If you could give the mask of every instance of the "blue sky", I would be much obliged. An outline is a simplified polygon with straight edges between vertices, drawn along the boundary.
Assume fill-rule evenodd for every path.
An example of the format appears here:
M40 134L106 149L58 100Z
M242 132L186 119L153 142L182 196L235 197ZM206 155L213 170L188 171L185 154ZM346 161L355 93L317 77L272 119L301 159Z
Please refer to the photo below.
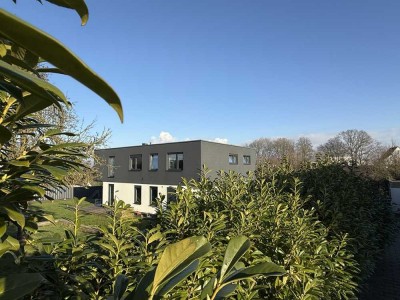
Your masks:
M45 1L41 4L33 0L19 0L16 5L10 0L2 0L0 6L25 19L59 39L77 54L114 87L122 101L126 120L121 124L112 109L96 95L73 80L57 75L51 78L75 104L76 111L88 122L96 118L98 129L111 128L113 134L109 145L114 147L169 140L203 139L212 140L216 138L235 144L242 144L260 137L310 137L316 145L342 130L364 129L383 142L389 143L392 139L400 143L399 115L400 111L400 1L348 1L222 0L182 1L168 0L149 1L139 0L87 1L90 12L89 23L83 27L74 11L59 8Z

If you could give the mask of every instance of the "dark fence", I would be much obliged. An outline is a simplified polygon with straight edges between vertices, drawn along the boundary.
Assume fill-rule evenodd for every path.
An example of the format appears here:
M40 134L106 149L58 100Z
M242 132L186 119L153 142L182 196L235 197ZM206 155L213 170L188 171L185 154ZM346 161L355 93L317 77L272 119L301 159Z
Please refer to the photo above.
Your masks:
M58 200L59 199L69 199L75 197L79 198L86 197L88 201L95 203L96 201L97 200L102 199L102 186L84 187L72 186L68 187L64 186L65 187L59 187L58 189L46 192L46 196L50 197L50 198Z

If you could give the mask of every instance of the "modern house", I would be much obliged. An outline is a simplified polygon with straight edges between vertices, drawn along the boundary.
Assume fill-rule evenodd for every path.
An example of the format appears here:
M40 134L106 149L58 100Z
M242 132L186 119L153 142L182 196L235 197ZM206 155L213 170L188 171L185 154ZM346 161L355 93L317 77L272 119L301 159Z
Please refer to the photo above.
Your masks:
M144 213L155 213L155 201L159 194L165 195L167 200L172 200L170 197L183 178L190 179L198 179L203 165L211 170L210 177L215 177L218 170L228 171L232 170L244 174L255 169L255 149L206 141L200 140L158 144L144 144L140 146L134 146L97 150L97 154L105 160L108 164L101 167L103 187L103 198L102 203L111 205L116 197L132 205L136 211Z

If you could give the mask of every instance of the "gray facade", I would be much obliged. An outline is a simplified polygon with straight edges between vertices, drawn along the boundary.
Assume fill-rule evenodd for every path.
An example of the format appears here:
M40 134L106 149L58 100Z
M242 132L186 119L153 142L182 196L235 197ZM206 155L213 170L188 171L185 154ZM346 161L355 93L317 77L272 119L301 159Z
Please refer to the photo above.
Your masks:
M250 171L254 171L256 154L254 149L205 141L198 140L192 141L114 148L98 150L95 152L106 162L101 168L103 187L103 196L102 203L112 204L116 197L132 205L133 209L142 213L155 213L155 198L160 195L166 195L168 200L169 195L174 195L173 191L182 182L182 178L198 180L203 164L209 171L208 176L214 178L218 171L233 171L245 174Z
M114 177L108 177L108 168L111 167L106 165L101 167L102 175L101 181L106 182L112 182L173 185L178 185L181 181L182 177L189 179L198 179L202 166L204 165L211 170L210 176L214 177L217 171L222 170L227 171L232 170L244 174L255 169L255 150L250 148L223 144L199 140L192 141L145 145L97 150L96 154L100 156L107 162L110 157L114 157ZM182 170L168 170L167 165L167 157L168 153L183 153L183 166ZM130 170L130 156L142 155L142 166L141 170ZM150 154L158 154L158 170L150 170ZM229 164L229 155L237 155L237 164ZM250 156L250 164L243 164L243 156Z

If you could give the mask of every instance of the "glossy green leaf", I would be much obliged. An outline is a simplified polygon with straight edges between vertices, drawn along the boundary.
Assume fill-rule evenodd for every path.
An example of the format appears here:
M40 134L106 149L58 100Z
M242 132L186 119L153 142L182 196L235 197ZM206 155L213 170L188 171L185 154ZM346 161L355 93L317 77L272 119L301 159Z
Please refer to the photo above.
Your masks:
M0 74L2 74L9 79L18 86L23 89L35 95L44 99L48 100L49 105L58 103L58 100L61 100L65 103L69 103L65 96L58 88L44 80L41 79L17 67L8 64L1 60L0 61ZM1 9L0 11L0 17L1 15Z
M23 97L22 90L13 84L8 83L1 79L0 80L0 90L2 90L8 93L13 97L19 101L23 101Z
M165 295L181 282L185 279L192 273L196 270L199 264L199 260L195 260L185 268L178 273L173 277L166 281L157 291L155 296L160 297L164 296Z
M4 57L7 53L7 49L5 45L4 44L0 42L0 57Z
M148 240L148 244L150 244L155 241L158 240L162 239L163 238L163 234L159 231L156 232L156 233L151 236L150 237Z
M19 241L16 239L10 236L7 236L7 234L5 240L4 238L4 234L2 238L2 243L0 243L0 257L5 253L8 251L18 251L20 247Z
M0 238L6 233L7 229L7 224L3 218L0 218Z
M81 25L85 25L87 23L89 15L88 8L85 3L84 0L45 0L47 1L54 4L67 8L76 10L76 11L79 15L81 19Z
M225 252L224 258L221 269L220 274L220 282L225 275L225 274L229 272L233 267L246 252L250 247L250 242L248 238L244 236L236 236L238 237L233 237L229 242L227 248Z
M122 274L121 274L119 275L118 275L115 281L114 288L114 292L113 299L115 300L121 300L125 292L129 282L128 277Z
M2 144L2 145L6 143L11 139L12 135L11 131L9 129L2 125L0 125L0 144Z
M211 246L209 242L203 237L190 237L176 243L168 245L162 254L158 265L156 271L155 275L151 294L154 294L159 285L163 283L163 281L174 276L189 265L195 260L199 258L207 253L211 250Z
M123 118L122 106L119 98L113 89L99 76L93 71L81 60L63 45L49 35L37 28L9 13L4 10L0 9L0 24L7 24L7 26L0 26L0 33L1 35L36 54L64 72L66 74L74 78L106 100L107 103L117 112L122 122Z
M205 300L212 295L217 283L217 278L214 276L209 280L202 290L202 292L200 296L200 300Z
M19 273L17 274L11 274L0 278L0 299L18 299L33 292L45 279L38 273Z
M43 197L45 194L45 190L42 188L38 186L34 185L25 185L21 187L21 188L32 192L37 194L41 197Z
M25 225L25 218L23 214L13 205L4 205L0 208L2 208L6 214L11 220L16 222L20 226L23 228Z
M156 270L155 268L147 272L142 278L136 288L134 292L129 293L124 300L138 300L149 299L150 293L151 288L154 280L154 277Z
M17 112L15 116L15 119L19 119L27 115L44 109L54 104L47 99L36 95L31 94L26 96L21 99L21 103L18 107ZM43 126L39 126L37 127L41 127Z
M234 292L237 286L237 284L232 283L224 286L219 290L214 299L217 300L229 298L227 297Z
M224 282L231 282L239 280L248 279L253 277L256 275L263 275L268 277L271 276L281 276L286 274L285 270L281 267L271 262L265 262L256 265L235 271L224 279Z
M63 169L58 167L45 165L41 165L40 167L46 170L51 173L51 175L55 177L58 180L62 180L64 177L68 172L67 170Z
M12 160L7 163L14 166L23 167L29 167L30 163L29 161L25 160Z

